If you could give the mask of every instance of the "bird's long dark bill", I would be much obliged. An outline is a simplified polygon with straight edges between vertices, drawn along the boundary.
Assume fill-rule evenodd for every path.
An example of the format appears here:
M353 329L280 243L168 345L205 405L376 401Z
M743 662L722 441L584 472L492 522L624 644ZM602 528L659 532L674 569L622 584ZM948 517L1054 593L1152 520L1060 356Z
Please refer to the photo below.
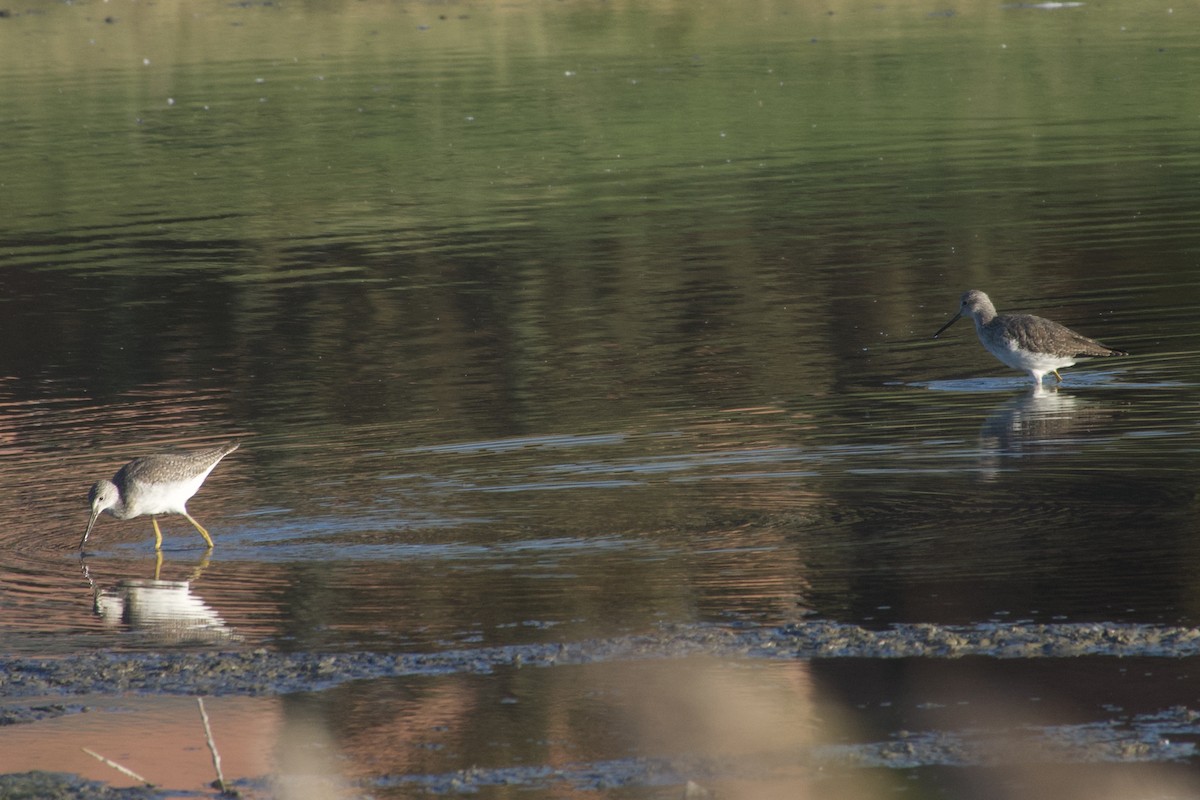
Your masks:
M932 338L937 338L946 330L958 320L961 316L961 311L953 317L934 334Z
M79 549L82 551L93 527L99 515L98 513L92 513L80 544Z

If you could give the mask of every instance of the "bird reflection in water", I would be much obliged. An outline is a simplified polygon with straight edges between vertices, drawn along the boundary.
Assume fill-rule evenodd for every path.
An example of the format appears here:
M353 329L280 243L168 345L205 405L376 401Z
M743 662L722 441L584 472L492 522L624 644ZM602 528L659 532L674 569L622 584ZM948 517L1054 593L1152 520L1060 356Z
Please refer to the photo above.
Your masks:
M1064 448L1079 446L1082 439L1090 440L1106 436L1119 412L1109 404L1083 400L1067 392L1034 387L1032 391L1009 400L996 407L983 421L979 434L981 463L986 475L999 468L1001 459L1060 451Z
M83 573L93 591L93 611L109 627L124 626L131 632L145 635L160 641L176 644L187 643L210 643L234 640L239 636L220 616L199 597L192 593L192 583L198 579L208 565L207 553L187 580L161 580L162 555L159 550L153 579L130 578L119 580L113 588L104 588L92 575L87 561L83 561Z

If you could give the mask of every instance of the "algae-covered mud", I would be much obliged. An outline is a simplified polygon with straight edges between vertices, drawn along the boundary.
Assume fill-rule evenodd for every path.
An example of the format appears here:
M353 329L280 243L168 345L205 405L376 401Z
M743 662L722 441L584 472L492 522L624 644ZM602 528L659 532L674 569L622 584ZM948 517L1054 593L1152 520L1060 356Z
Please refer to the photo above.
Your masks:
M83 780L70 774L39 772L0 775L0 797L45 800L154 800L167 796L162 792L146 787L113 788L98 781Z
M134 692L193 694L278 694L319 691L350 681L407 676L489 673L500 667L537 668L644 659L666 660L693 657L732 659L871 659L988 657L998 659L1062 658L1087 656L1177 658L1200 657L1200 629L1111 623L1022 625L995 623L975 626L895 625L879 631L838 623L808 622L770 630L737 631L711 626L696 627L674 626L654 634L578 642L445 651L433 654L327 653L286 653L264 650L230 652L102 653L51 659L0 659L0 692L6 697Z

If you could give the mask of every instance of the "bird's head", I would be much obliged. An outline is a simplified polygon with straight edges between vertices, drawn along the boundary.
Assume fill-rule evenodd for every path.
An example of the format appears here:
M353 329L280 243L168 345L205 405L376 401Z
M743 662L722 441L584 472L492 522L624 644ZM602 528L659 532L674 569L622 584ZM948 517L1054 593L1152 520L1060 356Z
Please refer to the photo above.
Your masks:
M937 338L946 330L964 315L972 318L979 322L985 322L995 315L995 309L988 296L980 290L973 289L967 291L961 296L960 305L957 313L934 334L933 338Z
M91 512L88 524L80 544L80 549L82 550L99 515L106 510L110 510L120 505L121 501L120 493L115 484L108 480L101 480L94 484L89 491L88 500Z

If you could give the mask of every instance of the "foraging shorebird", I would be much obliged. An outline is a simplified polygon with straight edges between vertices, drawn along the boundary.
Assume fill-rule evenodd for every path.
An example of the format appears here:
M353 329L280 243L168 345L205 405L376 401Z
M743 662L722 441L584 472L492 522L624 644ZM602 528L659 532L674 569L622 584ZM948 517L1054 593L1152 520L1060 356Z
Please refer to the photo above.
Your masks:
M89 491L90 518L80 545L81 552L97 519L103 511L118 519L124 520L150 514L156 538L155 550L161 550L162 536L156 517L162 514L179 514L185 517L203 537L210 549L214 546L210 534L186 511L186 503L198 490L209 474L222 458L239 447L239 442L230 442L219 446L201 450L153 455L137 458L123 466L110 480L99 480Z
M965 314L972 318L981 344L1001 362L1015 369L1029 373L1035 383L1040 384L1045 373L1052 373L1058 382L1063 381L1057 369L1074 365L1077 361L1095 357L1122 356L1128 353L1107 346L1051 320L1029 314L998 314L992 302L984 292L972 289L962 295L959 311L933 335L935 339Z

